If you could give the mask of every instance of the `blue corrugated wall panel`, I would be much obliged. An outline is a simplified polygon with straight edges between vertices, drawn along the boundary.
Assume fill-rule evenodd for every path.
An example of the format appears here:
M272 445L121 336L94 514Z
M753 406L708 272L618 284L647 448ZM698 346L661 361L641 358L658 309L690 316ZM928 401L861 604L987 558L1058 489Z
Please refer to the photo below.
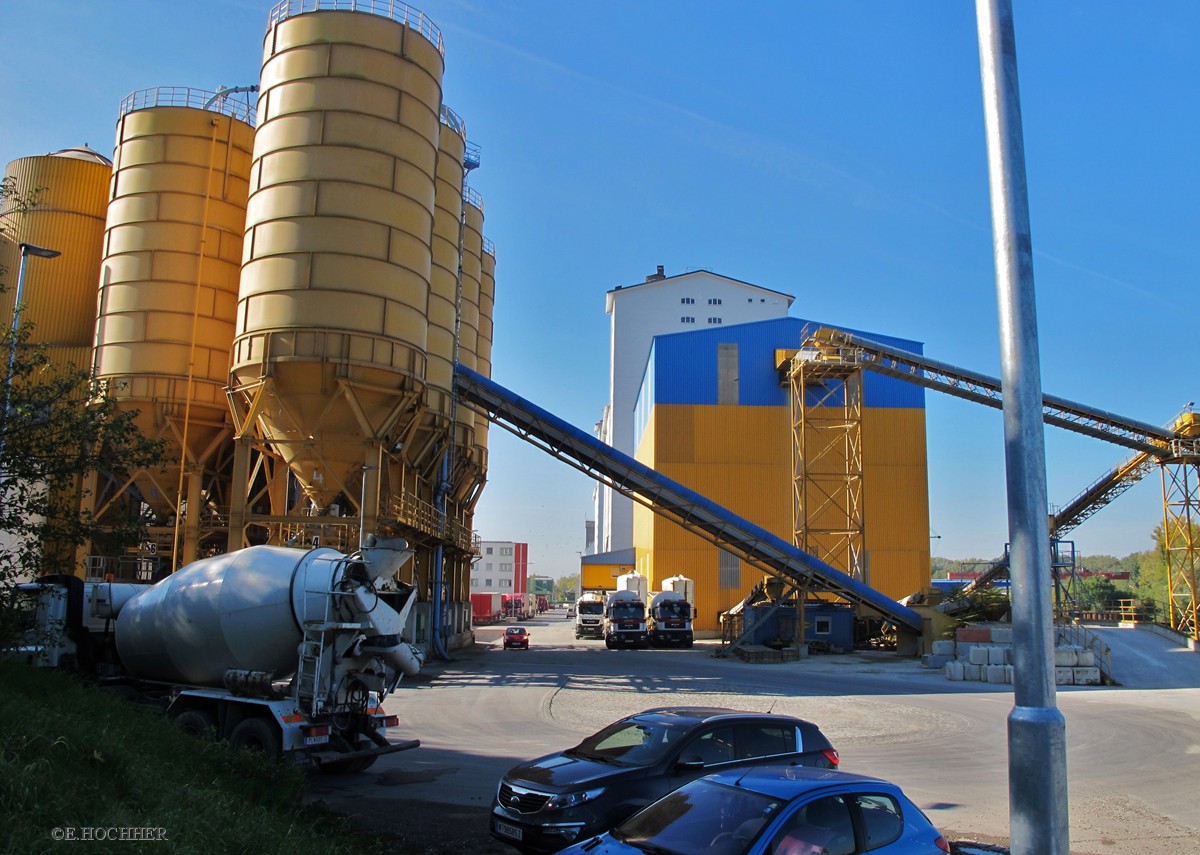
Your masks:
M738 346L739 378L739 403L744 406L789 406L789 390L780 384L774 368L774 354L777 349L798 348L803 340L802 330L834 325L789 317L779 319L663 335L655 337L638 408L646 408L650 403L700 405L717 403L717 344L734 344ZM924 390L921 386L867 371L864 380L864 405L870 407L924 408ZM871 332L838 327L848 332L917 354L923 354L923 345L918 342Z

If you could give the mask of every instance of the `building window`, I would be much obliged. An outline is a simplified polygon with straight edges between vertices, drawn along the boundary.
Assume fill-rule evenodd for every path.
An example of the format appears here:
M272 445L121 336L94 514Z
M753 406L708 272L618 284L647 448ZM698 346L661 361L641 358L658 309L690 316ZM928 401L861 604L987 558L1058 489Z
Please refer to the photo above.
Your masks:
M707 300L709 305L722 305L722 298L711 298Z
M681 323L686 324L691 324L695 323L695 318L691 316L681 316Z
M513 581L510 579L502 579L498 581L500 582L499 586L503 588L511 588L513 585Z
M513 569L513 565L510 563L500 563L500 572L505 573L512 573Z
M472 578L471 581L471 587L479 587L479 582L480 580L476 578Z
M485 578L485 585L487 588L491 588L493 584L493 580L491 578L487 578L486 580Z
M503 555L513 555L513 547L501 547L500 554Z
M711 325L722 324L722 318L718 317L708 317L707 322Z
M488 546L490 547L485 547L485 554L489 555L493 554L493 547Z
M832 634L832 619L827 617L817 617L814 622L814 633L817 635L828 635Z
M687 297L683 297L681 300L681 304L694 304L695 301L694 298Z

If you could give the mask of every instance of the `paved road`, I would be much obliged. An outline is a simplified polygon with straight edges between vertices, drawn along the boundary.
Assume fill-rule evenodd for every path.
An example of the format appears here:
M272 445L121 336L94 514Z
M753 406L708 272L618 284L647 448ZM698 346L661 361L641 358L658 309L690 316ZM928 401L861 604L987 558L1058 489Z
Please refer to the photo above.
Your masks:
M320 794L335 806L369 789L372 796L484 807L489 804L499 777L514 763L574 744L580 737L624 715L656 705L702 704L787 712L816 721L841 751L842 768L895 779L951 838L999 842L1008 836L1007 717L1012 708L1011 688L950 681L912 661L881 653L813 657L784 665L752 665L712 656L716 643L699 643L691 650L607 651L601 641L576 641L565 618L553 613L530 623L533 647L528 651L502 651L496 629L480 628L476 647L456 653L453 662L430 662L421 676L405 684L388 706L407 724L393 731L393 738L420 738L422 748L385 758L363 776L319 781ZM1072 852L1121 853L1141 851L1185 855L1200 852L1200 802L1193 791L1200 775L1200 657L1144 630L1116 629L1106 633L1120 687L1062 687L1057 701L1066 718Z

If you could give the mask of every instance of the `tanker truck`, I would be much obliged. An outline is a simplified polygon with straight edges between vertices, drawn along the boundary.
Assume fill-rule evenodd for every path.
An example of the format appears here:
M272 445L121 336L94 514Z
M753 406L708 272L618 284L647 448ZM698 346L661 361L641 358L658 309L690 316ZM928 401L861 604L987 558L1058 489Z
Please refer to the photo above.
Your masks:
M647 630L650 642L654 646L680 646L688 648L692 647L694 642L693 624L694 610L683 593L671 590L656 592L651 598L647 618Z
M604 596L596 592L587 592L579 596L575 605L574 631L576 639L587 637L601 638L604 634Z
M649 646L645 615L645 605L637 591L625 589L616 591L609 595L605 603L604 616L604 637L606 645L609 649L628 647L637 647L644 648Z
M198 560L151 586L84 582L73 577L50 577L22 587L37 602L23 648L6 651L34 664L54 666L73 662L113 681L119 675L145 698L156 699L184 730L262 751L266 756L305 759L327 772L357 772L369 767L378 756L417 747L420 741L388 742L384 731L399 720L384 713L381 704L405 676L418 674L424 655L401 636L416 595L394 581L395 574L413 554L404 540L368 537L362 548L349 556L328 547L309 550L263 545Z

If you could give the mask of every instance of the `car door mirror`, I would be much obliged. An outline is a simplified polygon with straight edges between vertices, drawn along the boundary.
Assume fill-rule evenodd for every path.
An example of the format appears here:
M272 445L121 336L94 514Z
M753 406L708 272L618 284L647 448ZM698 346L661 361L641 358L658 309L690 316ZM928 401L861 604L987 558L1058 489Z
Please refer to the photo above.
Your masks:
M675 768L679 771L689 771L702 770L705 766L705 761L699 758L693 757L689 758L681 758L677 763Z

